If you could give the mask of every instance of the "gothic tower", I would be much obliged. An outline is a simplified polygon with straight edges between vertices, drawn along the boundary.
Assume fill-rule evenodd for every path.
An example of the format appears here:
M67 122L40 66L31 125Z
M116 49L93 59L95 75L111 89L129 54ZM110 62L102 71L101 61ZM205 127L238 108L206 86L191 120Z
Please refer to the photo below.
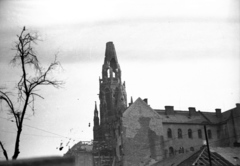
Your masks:
M106 135L110 136L111 138L115 137L115 134L117 126L119 126L120 118L122 114L122 113L127 107L127 98L125 88L125 83L126 82L122 83L121 76L121 70L118 61L115 49L113 42L108 42L106 45L105 57L103 66L102 67L102 78L99 79L100 93L99 91L100 107L100 125L99 123L100 128L96 132L94 129L94 139L98 138L101 140L105 140ZM95 119L94 121L94 127L98 125L98 123L95 124ZM94 112L94 116L95 118L95 114ZM96 134L98 135L96 138Z

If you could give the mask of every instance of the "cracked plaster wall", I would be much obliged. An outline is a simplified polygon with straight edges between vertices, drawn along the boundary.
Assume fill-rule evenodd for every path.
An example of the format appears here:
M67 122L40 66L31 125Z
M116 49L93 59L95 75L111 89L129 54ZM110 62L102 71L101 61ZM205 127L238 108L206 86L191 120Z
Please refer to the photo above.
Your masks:
M140 99L135 102L124 112L122 120L123 128L123 146L124 160L123 158L124 165L134 166L135 165L142 165L146 166L162 159L163 157L163 147L162 143L163 139L163 133L162 118L144 102Z

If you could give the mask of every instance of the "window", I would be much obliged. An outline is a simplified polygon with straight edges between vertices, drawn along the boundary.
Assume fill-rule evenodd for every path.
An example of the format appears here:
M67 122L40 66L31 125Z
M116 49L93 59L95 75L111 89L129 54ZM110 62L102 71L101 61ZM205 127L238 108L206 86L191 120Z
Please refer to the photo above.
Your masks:
M169 156L170 156L174 155L174 151L173 147L169 147Z
M170 128L168 128L167 132L168 138L172 138L172 132Z
M120 156L124 155L123 154L122 146L120 144L119 148Z
M190 129L188 129L188 137L191 138L192 138L192 130Z
M107 69L107 78L110 78L110 69Z
M184 149L185 148L181 147L180 146L179 153L184 153Z
M178 129L178 138L182 138L182 130L180 129Z
M190 147L190 151L194 151L194 147Z
M207 131L208 139L212 139L212 134L210 129L208 130Z
M198 129L198 138L202 138L202 130L200 129Z

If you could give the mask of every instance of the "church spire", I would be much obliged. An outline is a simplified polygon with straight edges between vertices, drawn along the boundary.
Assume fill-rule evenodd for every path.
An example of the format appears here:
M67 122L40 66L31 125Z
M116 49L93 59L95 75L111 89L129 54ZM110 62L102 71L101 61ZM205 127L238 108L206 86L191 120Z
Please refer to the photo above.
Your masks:
M98 112L97 108L97 104L95 100L95 108L94 112Z
M95 104L94 117L94 126L99 126L99 119L98 115L97 104L95 100Z

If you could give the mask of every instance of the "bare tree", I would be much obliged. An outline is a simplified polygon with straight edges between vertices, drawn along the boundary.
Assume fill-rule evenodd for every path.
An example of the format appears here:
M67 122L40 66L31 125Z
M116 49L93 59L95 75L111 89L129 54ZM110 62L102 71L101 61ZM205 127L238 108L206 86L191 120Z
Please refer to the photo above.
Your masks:
M23 126L23 122L25 118L26 112L30 110L34 112L34 105L35 97L39 97L43 99L43 98L40 94L36 92L37 88L41 85L50 85L58 89L63 83L63 82L49 77L49 73L53 70L58 66L60 66L60 62L57 61L56 54L54 61L49 65L47 69L41 67L36 54L32 46L34 44L38 41L38 36L27 31L24 27L20 34L21 35L17 35L18 39L14 48L16 54L10 62L14 64L19 64L21 68L21 78L17 84L16 88L18 92L16 104L15 104L11 98L11 92L4 91L4 89L0 89L0 101L5 101L8 108L8 112L14 120L17 130L14 149L14 153L12 157L13 160L17 159L20 152L19 148L20 138ZM8 159L8 154L0 140L0 144L4 155L7 161ZM21 104L17 107L14 106L17 104Z

